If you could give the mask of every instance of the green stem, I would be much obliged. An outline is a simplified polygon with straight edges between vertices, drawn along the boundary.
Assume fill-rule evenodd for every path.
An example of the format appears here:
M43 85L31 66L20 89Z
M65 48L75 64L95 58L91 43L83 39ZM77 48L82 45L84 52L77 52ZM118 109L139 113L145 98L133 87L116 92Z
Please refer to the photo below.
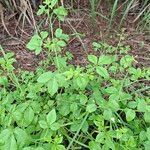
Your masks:
M83 125L87 118L89 114L90 113L87 113L79 127L79 128L76 133L72 139L72 140L69 144L67 148L67 150L69 150L71 147L73 143L77 137Z

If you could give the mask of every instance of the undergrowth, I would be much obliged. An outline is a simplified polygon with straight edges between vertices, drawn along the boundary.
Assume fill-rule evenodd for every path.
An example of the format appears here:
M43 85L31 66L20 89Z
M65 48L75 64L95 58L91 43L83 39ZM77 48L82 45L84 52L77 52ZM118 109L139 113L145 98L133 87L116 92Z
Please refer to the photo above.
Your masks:
M109 29L112 29L115 22L117 22L119 28L121 28L124 22L126 22L127 17L131 14L133 17L132 23L137 25L140 30L144 29L149 31L149 27L150 17L149 19L150 11L150 5L149 0L110 0L84 0L83 2L88 7L86 8L85 9L83 5L82 7L82 2L79 0L64 0L44 0L43 2L50 3L51 1L58 4L58 3L62 5L63 6L65 5L69 10L74 11L74 6L77 7L76 5L80 5L79 9L85 10L89 9L88 15L90 15L92 19L93 25L94 27L97 16L99 16L105 20L108 24ZM33 28L37 30L36 23L36 21L34 17L34 10L38 8L39 4L43 1L39 0L6 0L4 1L0 0L0 6L1 10L0 13L1 17L1 21L6 31L8 32L4 20L5 20L3 16L1 15L5 14L5 9L13 14L12 16L16 16L18 24L23 20L22 23L23 21L22 29L24 26L25 22L28 22ZM107 16L100 7L103 4L107 6ZM40 8L44 10L44 7ZM118 17L119 15L119 20L117 19ZM18 19L17 15L18 16L20 17Z
M66 46L70 36L64 33L60 26L54 31L53 26L50 26L51 35L48 31L41 31L33 36L27 45L28 49L35 52L37 56L44 50L47 54L47 59L42 62L35 72L29 72L14 68L13 65L15 63L14 54L10 52L6 53L1 46L0 51L2 55L0 59L0 143L0 150L70 150L80 149L101 150L99 149L108 150L110 149L115 150L148 150L150 143L150 96L148 83L150 80L150 68L135 68L136 61L133 56L129 55L130 46L123 45L121 41L115 46L99 41L94 41L92 46L94 51L102 54L98 56L91 54L87 56L88 65L84 67L71 65L67 62L72 58L68 52L63 57L61 54L62 49ZM62 6L56 8L57 0L50 1L45 1L44 5L41 5L37 15L45 14L52 17L47 21L51 22L54 18L61 22L67 14L67 10ZM56 67L52 70L47 69L52 65Z

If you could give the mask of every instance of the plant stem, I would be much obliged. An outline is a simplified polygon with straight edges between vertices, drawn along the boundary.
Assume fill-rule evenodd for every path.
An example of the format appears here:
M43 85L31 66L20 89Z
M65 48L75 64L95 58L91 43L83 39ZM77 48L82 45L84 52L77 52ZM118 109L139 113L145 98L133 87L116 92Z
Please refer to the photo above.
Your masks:
M79 133L83 125L87 118L89 114L90 113L87 113L79 127L79 128L76 133L72 139L72 140L69 144L67 148L67 150L69 150L70 149L72 145Z

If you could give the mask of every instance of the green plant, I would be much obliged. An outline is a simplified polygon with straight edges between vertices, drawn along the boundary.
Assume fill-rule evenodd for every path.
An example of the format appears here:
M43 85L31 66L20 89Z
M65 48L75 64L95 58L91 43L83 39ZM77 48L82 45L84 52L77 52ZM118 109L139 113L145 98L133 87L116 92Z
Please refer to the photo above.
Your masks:
M103 3L105 2L103 2L94 0L93 1L89 0L91 6L90 11L92 15L92 19L96 20L96 15L98 15L103 18L107 21L108 21L108 30L109 32L112 28L116 20L117 16L119 16L119 20L117 19L118 28L121 28L127 17L131 12L135 17L132 23L138 22L137 25L137 27L142 26L141 30L144 26L144 29L149 30L149 20L150 8L149 10L150 5L148 0L130 0L122 1L116 0L110 1L106 1L106 4L108 7L109 12L107 12L108 16L104 15L104 13L103 11L99 12L99 10L97 10L95 6L99 5L100 2Z
M40 65L35 72L22 71L18 69L14 70L13 64L15 61L11 52L6 53L1 46L0 51L2 54L0 58L0 134L0 149L5 150L70 150L78 149L103 150L111 150L149 149L150 141L150 92L149 94L150 86L146 83L150 81L150 68L136 68L134 64L136 62L133 56L128 53L130 46L121 44L125 34L118 34L119 40L118 44L114 46L102 41L93 42L93 47L95 51L99 51L100 55L95 55L91 54L87 56L88 65L84 67L71 65L66 61L73 57L68 51L65 56L60 55L62 50L67 44L70 37L66 34L64 34L62 29L58 26L53 34L53 28L51 28L51 33L44 31L34 35L27 45L27 49L34 51L36 55L40 54L44 50L48 57ZM45 0L39 11L49 16L57 8L58 0L49 1ZM50 70L51 65L56 68ZM59 20L63 19L57 16ZM117 8L114 5L114 10Z
M2 53L3 57L0 58L0 67L1 65L0 69L0 73L1 77L0 82L2 85L8 84L8 78L15 84L17 88L18 88L22 91L20 87L20 85L16 76L14 72L14 68L13 65L16 60L12 57L15 55L11 52L7 53L6 54L2 47L0 44L0 52Z
M44 47L50 52L52 51L53 53L53 51L56 52L61 52L62 48L66 46L67 44L65 43L69 40L69 36L68 35L63 33L62 29L58 28L57 28L55 32L55 37L54 37L51 39L48 38L46 42L45 43Z
M148 20L149 13L149 9L150 5L148 1L149 0L142 0L140 1L136 0L138 1L133 0L129 0L127 1L123 4L124 6L124 10L122 14L122 16L120 22L120 27L122 26L123 22L128 14L133 11L133 14L135 14L135 18L133 22L137 21L137 20L141 18L139 17L143 18L142 21L143 19L142 23L144 27L146 21L146 23L147 23L149 19Z
M124 52L122 57L118 57L118 55L113 55L111 50L108 54L104 54L100 56L88 55L89 65L84 68L82 67L75 67L66 63L66 60L60 56L56 58L67 65L63 65L63 69L57 69L54 71L45 71L43 67L38 68L36 72L21 71L17 76L22 92L21 94L15 83L11 89L10 87L13 82L7 78L7 74L3 76L5 69L1 70L0 92L1 112L0 116L1 120L0 135L0 149L7 150L8 148L16 150L21 149L26 150L31 149L37 149L46 150L55 149L59 150L66 149L81 149L86 148L91 150L108 149L148 149L149 139L149 116L150 112L149 103L149 95L148 91L150 87L144 87L140 81L149 80L150 71L147 69L134 68L132 64L134 61L133 57ZM108 46L103 47L103 51L104 51L113 47L105 43ZM6 66L7 62L3 62L3 66ZM138 83L138 90L135 89Z
M65 19L63 18L67 16L67 10L62 6L56 7L58 2L58 0L54 0L48 1L50 0L44 0L43 5L38 6L40 7L37 13L37 15L45 14L49 17L54 14L56 15L59 20L63 21Z
M68 13L67 9L63 6L59 6L58 3L60 1L56 0L44 0L42 5L39 6L39 11L38 9L37 15L46 15L46 23L50 24L49 25L49 27L51 34L52 39L53 37L53 24L56 17L59 21L64 21L64 20Z
M35 34L28 43L26 47L30 50L34 50L36 55L40 54L43 48L44 49L48 50L48 59L43 63L46 65L50 63L56 62L58 68L60 68L59 65L58 54L61 52L62 48L66 46L69 39L69 36L66 34L64 34L61 28L57 27L54 33L53 24L53 19L56 17L54 16L55 14L58 20L59 21L63 21L67 14L67 10L62 6L58 6L58 0L51 0L53 1L44 0L42 5L38 6L40 7L37 13L37 15L46 15L47 20L48 19L50 26L50 35L48 32L44 31L39 33L41 34ZM56 59L54 60L53 58L54 54Z
M34 50L36 55L40 54L40 53L42 50L42 46L45 39L46 38L48 37L48 32L44 31L39 33L41 34L40 35L36 34L34 35L28 43L26 47L30 50L33 51Z

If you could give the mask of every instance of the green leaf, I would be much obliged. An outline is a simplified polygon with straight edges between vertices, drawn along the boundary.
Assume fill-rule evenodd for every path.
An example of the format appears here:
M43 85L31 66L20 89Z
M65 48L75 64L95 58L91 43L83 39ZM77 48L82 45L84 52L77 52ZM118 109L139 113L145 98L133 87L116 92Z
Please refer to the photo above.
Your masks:
M69 39L69 35L65 34L62 34L60 38L61 39L66 41L67 43Z
M55 143L60 144L63 142L63 136L59 135L61 136L56 135L55 140L54 138Z
M63 103L63 105L62 103L60 107L59 105L58 111L59 109L59 113L63 116L65 116L69 114L70 112L70 105L67 103Z
M57 145L57 150L66 150L66 149L64 145Z
M42 147L38 147L33 150L46 150Z
M125 68L130 67L132 64L134 60L135 59L131 56L129 55L125 55L127 56L122 57L120 61L121 66L123 66Z
M108 110L104 110L103 115L103 116L105 120L109 120L110 121L112 117L112 112L109 108Z
M146 103L144 99L138 99L138 103L137 107L138 111L143 112L147 111L146 110L147 103Z
M52 0L50 1L51 3L50 7L51 9L57 4L58 0Z
M7 146L9 149L9 144L8 146L9 143L8 142L10 141L11 133L9 130L10 129L3 129L5 130L1 130L0 135L0 149L2 149L7 150Z
M105 141L105 145L108 145L106 146L112 150L115 150L115 145L111 138L109 137L107 137Z
M101 55L99 58L98 65L107 65L111 64L114 60L114 57L110 55Z
M45 6L41 5L39 7L39 11L38 9L37 14L38 16L43 14L44 13L46 9L45 10Z
M54 108L53 110L52 110L48 113L46 117L48 125L51 126L56 120L56 112Z
M132 109L135 109L137 106L137 102L133 101L131 101L128 103L128 107Z
M80 122L79 121L77 122L73 122L73 123L70 128L71 131L74 132L78 131L78 130L80 126Z
M88 55L88 60L92 63L96 65L97 65L97 61L98 61L97 57L94 55Z
M28 103L24 102L26 103L22 103L18 105L16 109L13 113L13 117L16 122L20 124L20 122L23 127L25 125L24 122L25 124L24 119L24 112L27 108L28 107Z
M2 130L0 134L0 149L3 150L18 150L17 144L14 136L12 131L8 129L4 129L6 130Z
M21 150L33 150L32 147L26 147Z
M86 111L90 113L94 112L94 110L95 112L97 108L95 104L88 104L86 108Z
M128 121L132 121L135 117L136 116L135 111L131 109L127 109L126 112L126 120Z
M38 47L35 49L35 53L36 55L40 54L40 53L42 49L42 47Z
M0 85L7 85L8 84L8 80L6 76L0 76Z
M88 83L88 79L84 76L82 76L80 75L76 80L76 82L80 89L85 89L85 87L86 87Z
M30 50L33 51L34 50L36 55L37 55L41 52L42 48L43 41L42 40L40 36L36 34L37 35L34 35L28 43L26 47Z
M40 120L39 123L40 127L44 129L47 129L48 127L47 122L43 120Z
M146 140L147 139L146 132L145 131L141 131L139 135L140 141L141 142L142 140L142 142Z
M68 84L68 82L66 82L66 77L62 74L56 74L55 76L57 80L59 87L66 87ZM64 59L60 60L62 59L58 60L63 62L60 62L60 66L63 68L65 68L67 64L66 63L65 61L62 60Z
M35 147L37 148L30 147L26 147L20 150L46 150L42 147Z
M33 122L34 116L34 112L32 108L30 107L29 107L25 110L24 115L24 120L26 124L27 127L29 124L31 124L32 120Z
M68 12L63 6L61 6L53 10L53 11L57 16L60 21L64 21L65 16L67 16Z
M48 36L48 32L46 31L42 31L40 34L42 38L43 39L44 39Z
M145 112L144 114L144 118L147 123L150 123L150 112Z
M112 111L118 111L120 108L118 101L112 98L114 97L110 96L109 98L108 105L111 110L112 108Z
M102 45L100 43L94 42L93 41L92 45L94 49L94 51L97 51L101 49L102 47Z
M17 146L18 148L16 141L16 140L13 134L10 138L10 141L7 141L9 145L8 144L8 149L6 150L10 149L8 150L18 150ZM3 150L4 150L4 149L3 148Z
M26 145L28 145L29 144L31 140L27 133L26 132L26 131L18 127L16 127L14 131L14 134L17 141L17 143L19 147L19 149L20 149Z
M78 108L78 104L74 102L70 105L70 111L75 112L76 112Z
M67 44L63 41L61 40L56 43L61 47L65 47L66 45Z
M48 87L48 91L51 95L52 97L58 90L58 84L55 77L54 77L50 80L49 80L47 85Z
M105 133L101 132L99 132L99 133L96 137L96 142L100 143L104 143L105 139Z
M62 38L61 37L63 33L62 34L62 29L58 28L57 28L55 32L55 36L58 38Z
M82 94L81 95L80 94L78 98L80 99L80 104L85 105L86 104L88 99L86 95Z
M97 68L96 66L96 72L105 79L109 79L109 74L107 70L103 67L98 66Z
M113 86L109 86L111 87L107 87L105 90L105 92L107 92L109 94L116 94L116 92L118 96L119 91Z
M89 149L92 150L101 150L101 148L100 143L94 141L90 141L89 144Z
M149 141L150 141L150 127L148 128L147 129L146 135Z
M143 150L149 150L150 146L150 140L148 140L144 142L143 143L145 149Z
M48 71L50 72L46 72L39 76L39 79L38 77L37 82L42 83L46 83L51 79L53 74L51 73L53 72Z
M62 29L58 28L57 28L55 32L55 36L60 39L67 41L69 40L69 36L67 34L63 34L63 33ZM66 46L66 43L65 44ZM62 44L61 43L61 45L62 45ZM63 45L64 47L64 44Z
M89 132L88 131L89 125L87 121L85 121L83 125L81 130L85 133Z
M50 126L51 130L55 131L59 129L61 127L59 123L56 122L54 123Z
M45 5L49 6L51 4L51 0L44 0L43 3Z

